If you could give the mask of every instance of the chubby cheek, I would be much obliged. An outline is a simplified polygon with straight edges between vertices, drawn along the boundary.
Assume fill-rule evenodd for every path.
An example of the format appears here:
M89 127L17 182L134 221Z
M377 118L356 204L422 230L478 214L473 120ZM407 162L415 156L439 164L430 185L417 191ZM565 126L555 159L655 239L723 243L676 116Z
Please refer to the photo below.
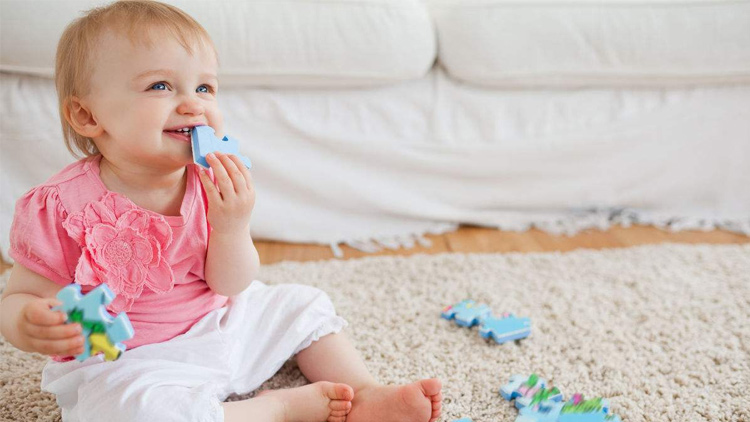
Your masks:
M129 132L132 134L139 134L142 136L147 132L152 132L160 136L165 127L166 118L165 114L161 108L145 102L132 107L130 111L131 118L127 119L130 124Z
M223 122L223 117L220 111L216 110L208 111L207 110L206 114L208 125L215 130L215 135L219 138L225 136Z

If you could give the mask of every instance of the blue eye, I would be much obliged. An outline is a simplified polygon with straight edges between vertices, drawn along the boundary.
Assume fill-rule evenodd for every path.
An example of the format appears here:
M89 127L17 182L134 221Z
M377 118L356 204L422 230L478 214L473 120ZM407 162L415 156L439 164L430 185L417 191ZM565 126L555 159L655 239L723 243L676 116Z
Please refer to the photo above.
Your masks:
M200 85L196 90L196 92L203 93L208 93L210 92L209 88L205 85Z
M167 88L166 84L162 82L160 82L151 86L151 89L160 90L166 90Z

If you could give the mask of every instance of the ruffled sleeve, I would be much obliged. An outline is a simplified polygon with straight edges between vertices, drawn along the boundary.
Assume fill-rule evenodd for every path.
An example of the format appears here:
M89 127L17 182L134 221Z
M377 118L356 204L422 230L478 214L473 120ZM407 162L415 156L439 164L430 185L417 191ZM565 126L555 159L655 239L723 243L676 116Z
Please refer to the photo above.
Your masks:
M81 254L81 249L73 238L67 233L62 224L68 216L60 200L57 187L53 186L41 186L31 190L18 200L16 204L14 217L10 233L10 245L9 254L17 262L35 272L61 285L66 285L73 282L77 263Z

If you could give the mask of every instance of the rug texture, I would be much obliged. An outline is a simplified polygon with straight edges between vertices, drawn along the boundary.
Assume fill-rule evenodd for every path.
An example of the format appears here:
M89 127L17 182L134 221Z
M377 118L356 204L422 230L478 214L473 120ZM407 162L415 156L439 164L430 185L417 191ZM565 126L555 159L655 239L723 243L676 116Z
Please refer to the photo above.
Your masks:
M507 254L451 254L404 257L374 257L355 260L306 263L283 263L264 267L259 278L270 283L304 283L325 289L350 325L347 329L373 373L384 383L404 383L424 377L440 377L444 385L444 422L467 416L475 422L514 421L518 411L499 397L498 390L512 374L537 372L569 395L575 392L611 398L611 409L626 421L675 421L750 422L750 245L676 245L672 244L600 251L582 250L569 253ZM54 398L38 389L45 357L18 352L0 338L0 420L60 420ZM532 318L533 334L524 340L502 345L485 342L475 329L461 328L439 317L442 307L469 297L487 304L497 313L507 311ZM262 388L283 388L307 383L292 361Z

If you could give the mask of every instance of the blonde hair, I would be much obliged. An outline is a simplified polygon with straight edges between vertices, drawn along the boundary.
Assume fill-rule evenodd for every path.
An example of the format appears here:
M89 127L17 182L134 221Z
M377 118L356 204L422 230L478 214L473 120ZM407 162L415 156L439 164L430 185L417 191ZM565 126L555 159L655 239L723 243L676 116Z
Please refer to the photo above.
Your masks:
M215 49L208 33L198 22L181 10L173 6L150 0L143 1L125 0L89 10L85 14L68 25L62 35L57 47L55 70L55 79L61 123L66 147L77 158L80 151L85 156L98 155L98 150L92 139L77 133L67 120L65 110L72 96L83 97L89 93L89 84L92 73L92 56L101 35L109 29L125 35L133 43L139 42L151 47L152 41L148 29L155 28L163 29L181 44L189 53L193 55L192 45L203 42Z

